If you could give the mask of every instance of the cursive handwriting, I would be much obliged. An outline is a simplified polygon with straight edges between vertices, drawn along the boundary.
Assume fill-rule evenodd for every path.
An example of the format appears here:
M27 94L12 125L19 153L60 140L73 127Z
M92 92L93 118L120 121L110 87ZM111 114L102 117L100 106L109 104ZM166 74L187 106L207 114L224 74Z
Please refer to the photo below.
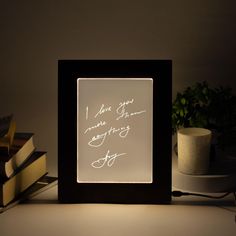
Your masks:
M116 110L117 114L121 114L125 112L125 107L128 105L133 103L134 101L133 97L131 100L123 101L125 102L120 102L118 108Z
M110 150L108 150L105 157L100 158L97 160L91 163L92 167L97 168L101 168L105 166L106 163L108 167L114 166L113 165L117 157L119 157L124 155L127 153L123 153L117 154L119 153L111 154L110 155Z
M99 134L93 137L88 143L88 145L94 147L98 147L102 146L107 136L109 136L118 133L121 138L125 138L128 134L130 130L130 126L128 124L126 127L122 127L118 128L110 127L111 128L107 131L101 134Z
M100 122L93 126L87 128L84 133L85 134L89 131L93 130L106 125L107 124L106 121L100 121Z
M124 110L123 113L119 114L121 115L117 117L116 120L118 120L122 118L126 118L124 119L131 117L132 116L139 115L146 112L146 110L143 110L135 112L128 113L128 112Z
M101 115L106 112L110 112L111 110L111 106L107 107L106 108L104 104L102 104L100 110L98 111L94 117L95 118L99 115Z
M88 105L86 108L86 120L88 120Z
M126 119L132 116L139 115L146 112L146 110L144 110L133 112L127 112L126 110L126 106L133 103L134 101L134 99L130 99L132 100L128 100L124 102L119 103L119 105L117 109L116 108L116 112L119 116L115 119L118 120L122 118L125 118Z

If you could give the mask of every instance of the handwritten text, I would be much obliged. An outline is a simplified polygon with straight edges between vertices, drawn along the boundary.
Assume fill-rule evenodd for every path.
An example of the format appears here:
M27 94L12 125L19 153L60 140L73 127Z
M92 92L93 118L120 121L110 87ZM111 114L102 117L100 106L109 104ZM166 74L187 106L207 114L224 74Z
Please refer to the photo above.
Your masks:
M128 134L130 130L130 126L128 124L126 127L122 127L118 128L110 127L110 129L104 133L93 136L93 137L88 143L88 145L94 147L98 147L102 146L107 136L109 136L118 133L121 138L125 138Z
M124 155L127 153L123 153L117 154L119 153L111 154L110 155L110 150L108 150L105 157L100 158L97 160L91 163L92 167L97 168L101 168L105 166L107 164L108 167L114 166L113 165L117 157L119 157Z

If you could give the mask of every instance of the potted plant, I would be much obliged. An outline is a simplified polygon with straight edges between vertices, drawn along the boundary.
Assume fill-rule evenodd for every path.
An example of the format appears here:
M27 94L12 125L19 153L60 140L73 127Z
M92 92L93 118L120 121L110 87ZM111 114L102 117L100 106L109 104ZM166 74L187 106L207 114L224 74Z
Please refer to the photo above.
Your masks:
M187 88L182 92L177 93L176 97L172 104L172 133L175 134L179 128L184 127L197 127L206 128L212 130L216 137L216 144L223 149L227 146L231 145L236 143L236 96L232 95L232 90L229 88L220 87L214 88L210 88L207 82L203 82L194 84L193 86Z

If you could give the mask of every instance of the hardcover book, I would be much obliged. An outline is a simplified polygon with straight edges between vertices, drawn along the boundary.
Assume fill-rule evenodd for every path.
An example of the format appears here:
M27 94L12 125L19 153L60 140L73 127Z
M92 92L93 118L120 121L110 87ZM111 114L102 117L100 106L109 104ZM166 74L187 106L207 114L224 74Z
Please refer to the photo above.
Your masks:
M0 184L0 205L3 206L7 205L10 202L21 193L31 186L33 184L44 175L46 174L46 156L45 152L34 152L21 167L17 169L17 173L12 177L6 181L1 183Z
M21 193L8 204L4 206L0 207L0 213L2 213L11 208L22 202L28 201L29 200L41 193L57 185L57 179L59 178L55 177L46 175L41 178L35 183L28 188L23 192Z
M11 146L9 155L7 154L0 154L0 178L5 178L3 179L9 178L13 175L17 168L21 166L35 149L35 147L33 141L33 133L15 133L15 134L12 146Z

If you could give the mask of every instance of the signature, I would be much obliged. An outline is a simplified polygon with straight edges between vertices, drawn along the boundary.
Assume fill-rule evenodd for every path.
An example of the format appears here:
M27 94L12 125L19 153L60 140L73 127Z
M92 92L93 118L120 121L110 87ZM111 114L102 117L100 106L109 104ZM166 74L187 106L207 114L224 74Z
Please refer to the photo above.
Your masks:
M127 153L123 153L117 154L119 153L111 154L110 155L110 150L108 150L105 157L100 158L97 160L91 163L92 167L95 168L101 168L105 166L107 164L108 167L114 166L113 165L117 157L119 157L124 155Z
M88 143L88 145L94 147L98 147L102 146L107 136L109 136L118 133L121 138L125 138L128 134L130 130L131 129L129 125L125 126L127 127L122 127L115 129L117 128L112 127L107 131L101 134L94 136L93 137Z

